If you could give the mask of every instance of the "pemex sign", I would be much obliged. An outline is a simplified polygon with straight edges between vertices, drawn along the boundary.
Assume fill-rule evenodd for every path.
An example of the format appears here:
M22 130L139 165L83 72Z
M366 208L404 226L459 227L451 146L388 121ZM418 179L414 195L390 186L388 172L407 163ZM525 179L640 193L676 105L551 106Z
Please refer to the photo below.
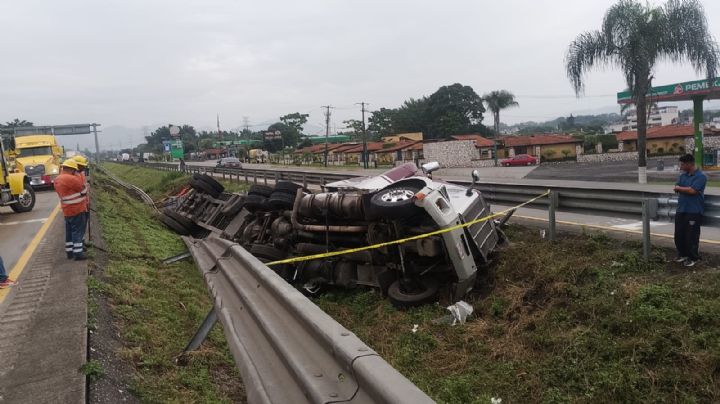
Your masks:
M720 98L720 77L709 80L699 80L660 86L656 87L652 87L646 96L651 101L688 101L695 97L703 97L707 99ZM634 102L630 91L617 92L617 101L620 105Z

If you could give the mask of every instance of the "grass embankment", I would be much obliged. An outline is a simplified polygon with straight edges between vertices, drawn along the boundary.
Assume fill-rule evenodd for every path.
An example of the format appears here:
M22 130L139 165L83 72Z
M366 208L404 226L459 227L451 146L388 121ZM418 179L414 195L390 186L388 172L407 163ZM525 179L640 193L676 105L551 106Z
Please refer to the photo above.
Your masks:
M103 167L124 181L140 187L155 200L176 192L188 184L191 176L180 172L164 171L138 166L113 163L104 163ZM234 182L226 181L219 178L215 177L225 188L226 192L240 192L245 190L248 186Z
M160 260L185 251L185 247L178 236L167 229L153 217L150 209L128 195L100 173L95 173L94 195L97 200L97 214L102 226L103 236L108 249L108 260L102 280L92 277L89 283L91 294L103 293L107 298L124 347L119 354L134 366L135 372L132 389L143 402L236 402L245 400L240 378L226 345L220 325L216 326L201 349L191 354L187 366L174 365L173 359L181 352L212 306L205 285L193 263L186 261L164 266ZM129 181L150 191L152 196L157 197L183 182L176 178L177 174L145 169L140 170L121 165L109 165L107 168Z
M720 402L720 277L717 260L710 258L691 271L667 262L659 249L648 263L639 256L640 245L592 235L566 237L553 244L540 240L536 231L511 226L508 232L513 246L499 254L492 277L496 284L466 299L476 310L467 325L454 327L434 321L447 314L443 306L435 305L399 312L373 291L334 291L315 300L318 305L379 352L388 361L432 397L442 403L486 403L496 396L505 402ZM133 317L148 304L157 306L158 313L143 314L143 318L168 316L188 322L169 336L157 331L132 332L128 335L141 340L140 346L152 345L146 349L128 348L128 354L137 363L151 363L137 370L151 381L139 386L162 395L188 377L174 374L185 369L171 366L166 359L179 351L189 336L179 334L198 325L208 306L199 303L188 316L188 301L204 301L204 287L188 262L170 270L143 269L144 261L134 266L133 261L116 262L119 282L130 287L115 287L121 299L138 299L136 289L150 301L135 301L119 306L131 325L145 329L147 325L134 322ZM131 255L134 248L162 249L161 257L172 255L178 239L155 224L129 222L134 208L125 208L135 201L119 201L117 206L101 200L116 226L115 232L124 236L115 242ZM230 359L220 354L221 338L217 331L193 366L214 369L214 359L227 368ZM133 228L150 227L164 237L138 243L131 239ZM185 283L180 291L193 294L183 298L158 299L144 289L153 286L162 297L178 289L173 276ZM144 278L163 275L169 280L158 285ZM163 371L171 375L171 382L161 383ZM147 359L132 357L132 353L147 355ZM149 170L154 182L159 171ZM155 324L173 323L166 317ZM148 341L155 333L162 341ZM415 323L419 326L416 333L411 331Z
M720 395L720 273L708 263L692 271L669 266L659 252L647 263L638 254L640 245L631 245L599 235L565 238L552 245L540 240L536 232L516 228L509 231L513 246L501 253L495 271L495 285L488 294L471 296L466 300L476 308L471 320L463 326L451 326L432 321L448 314L441 305L433 305L406 311L397 311L373 292L337 292L325 295L316 301L324 310L354 332L400 371L436 400L447 403L488 403L493 396L511 403L548 402L719 402ZM414 324L420 325L417 332L411 332Z

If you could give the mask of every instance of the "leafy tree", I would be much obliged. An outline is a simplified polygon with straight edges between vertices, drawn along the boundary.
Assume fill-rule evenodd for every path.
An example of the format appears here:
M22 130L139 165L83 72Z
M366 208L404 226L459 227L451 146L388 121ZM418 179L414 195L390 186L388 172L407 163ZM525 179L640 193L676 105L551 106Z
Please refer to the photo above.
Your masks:
M162 153L164 151L162 141L173 139L170 133L170 123L169 125L158 128L149 135L145 137L147 143L151 150L158 153ZM179 126L180 131L178 136L182 139L185 152L193 152L198 150L198 136L193 126L187 125Z
M301 114L297 112L295 113L288 114L280 117L280 121L286 125L290 128L295 130L298 135L302 135L303 129L304 124L307 123L308 114Z
M14 119L14 120L6 122L6 124L2 126L8 128L23 127L34 126L33 122L32 122L25 120L21 120L17 118Z
M446 138L450 136L469 132L475 126L481 125L485 109L482 98L469 86L456 83L452 85L441 87L427 99L427 133L429 138Z
M368 121L368 130L376 133L380 136L385 136L397 133L393 126L393 122L397 113L395 109L381 108L379 110L371 112Z
M354 140L362 140L363 130L363 122L359 120L351 119L342 121L346 128L351 130L350 135Z
M709 80L715 77L720 59L720 51L708 28L705 13L698 0L669 0L661 7L632 0L621 0L606 11L601 30L581 34L570 44L566 57L566 71L577 95L583 93L585 73L593 67L612 64L621 68L638 111L646 111L647 105L646 94L651 87L652 73L657 62L666 59L674 61L689 61L696 71L705 71ZM646 141L647 115L639 112L637 125L638 141L638 178L640 183L646 183Z

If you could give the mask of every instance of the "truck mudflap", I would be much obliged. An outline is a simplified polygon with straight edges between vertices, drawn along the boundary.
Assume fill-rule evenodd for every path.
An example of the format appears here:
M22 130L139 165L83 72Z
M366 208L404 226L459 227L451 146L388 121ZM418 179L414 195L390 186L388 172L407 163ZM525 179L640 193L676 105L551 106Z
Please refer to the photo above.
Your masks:
M8 180L10 187L11 192L14 197L23 193L24 187L25 182L27 177L25 173L8 173Z

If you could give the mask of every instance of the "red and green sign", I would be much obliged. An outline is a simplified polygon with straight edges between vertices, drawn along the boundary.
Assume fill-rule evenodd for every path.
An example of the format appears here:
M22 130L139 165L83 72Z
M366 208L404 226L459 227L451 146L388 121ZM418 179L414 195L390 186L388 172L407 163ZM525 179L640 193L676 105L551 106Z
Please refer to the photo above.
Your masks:
M702 96L706 99L720 98L720 78L715 78L712 82L705 80L700 80L654 87L648 92L647 97L650 101L686 101L690 100L694 97ZM617 100L619 104L633 103L632 95L630 91L617 92Z

